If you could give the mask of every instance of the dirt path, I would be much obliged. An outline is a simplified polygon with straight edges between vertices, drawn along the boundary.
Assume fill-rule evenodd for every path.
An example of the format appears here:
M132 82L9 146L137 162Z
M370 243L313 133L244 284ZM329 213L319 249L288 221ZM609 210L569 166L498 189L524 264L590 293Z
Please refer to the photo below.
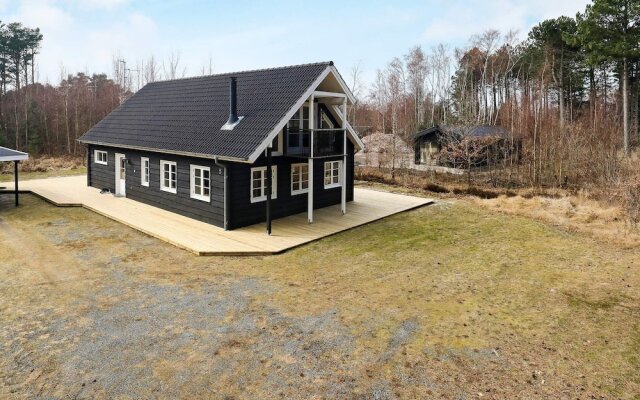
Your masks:
M37 229L19 221L8 223L0 217L0 241L4 246L2 253L3 258L17 265L21 265L23 269L41 277L38 280L35 276L30 280L29 285L34 286L48 284L56 286L74 284L74 291L82 287L78 281L86 278L82 265L78 263L76 259L61 251L41 234Z

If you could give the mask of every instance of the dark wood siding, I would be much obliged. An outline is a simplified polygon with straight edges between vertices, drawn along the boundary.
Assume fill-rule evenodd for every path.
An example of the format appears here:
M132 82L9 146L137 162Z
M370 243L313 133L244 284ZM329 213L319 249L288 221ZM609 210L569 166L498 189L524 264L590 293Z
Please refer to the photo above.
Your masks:
M265 166L266 158L262 156L253 164L229 163L230 194L229 205L230 210L229 219L230 230L266 221L266 205L264 201L251 204L250 189L251 168ZM277 198L272 200L272 215L274 219L307 211L307 194L291 195L291 164L306 163L306 159L279 156L272 158L272 165L277 166ZM324 189L324 161L341 160L342 156L314 160L314 209L341 203L341 187ZM353 144L348 141L347 174L347 201L353 201L353 185L354 169Z
M224 179L223 170L210 160L172 155L106 147L91 146L91 186L98 188L108 188L115 193L115 153L123 153L128 161L126 171L126 197L138 201L218 226L223 227L224 209L223 201L224 195ZM190 197L190 168L191 164L210 167L211 187L211 197L209 202L194 199ZM169 193L160 189L160 160L177 162L177 194ZM148 157L150 162L149 187L141 185L141 157ZM108 151L108 166L96 164L93 159L95 149Z
M126 173L126 197L182 215L218 226L223 227L224 209L224 172L211 160L91 145L89 149L89 157L91 164L89 180L92 186L101 189L106 188L115 193L115 153L123 153L128 161ZM255 164L234 163L226 162L229 176L229 230L265 221L265 202L250 203L250 171L252 167L263 166L267 163L264 157L260 157ZM278 156L272 158L272 164L277 166L277 198L272 200L272 217L279 218L307 211L307 194L291 195L291 165L297 163L307 163L306 159ZM341 203L341 187L324 189L324 161L341 160L341 156L322 159L317 159L314 163L314 209ZM190 164L210 167L211 174L211 199L209 203L190 198ZM160 190L160 160L173 161L177 163L177 194ZM347 201L353 201L354 163L353 144L348 141L347 174ZM150 187L141 186L141 157L148 157L150 162ZM108 157L108 165L95 164L94 153L95 149L107 151Z
M90 167L88 167L88 171L91 175L89 181L91 182L91 186L101 189L108 189L112 192L115 192L115 153L114 149L111 149L89 145L91 146L88 146ZM107 151L107 165L99 164L95 163L95 150L100 150Z

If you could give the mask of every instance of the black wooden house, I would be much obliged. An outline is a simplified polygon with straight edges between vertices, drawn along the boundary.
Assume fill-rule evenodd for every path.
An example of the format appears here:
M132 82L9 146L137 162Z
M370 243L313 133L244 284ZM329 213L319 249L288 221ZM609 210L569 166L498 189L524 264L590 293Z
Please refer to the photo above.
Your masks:
M354 98L332 62L320 63L207 76L149 83L82 136L79 141L87 145L88 185L227 229L232 229L266 221L269 233L272 219L307 211L309 222L313 222L313 209L340 204L342 213L346 213L347 203L353 200L354 154L364 145L347 121L347 105L354 102Z

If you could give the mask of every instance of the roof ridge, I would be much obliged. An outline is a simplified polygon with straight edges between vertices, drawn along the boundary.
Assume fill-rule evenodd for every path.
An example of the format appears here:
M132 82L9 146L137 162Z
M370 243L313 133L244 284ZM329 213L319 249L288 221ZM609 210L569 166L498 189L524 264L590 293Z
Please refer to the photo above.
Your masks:
M163 83L179 81L184 81L200 79L219 76L226 75L243 74L247 73L269 71L312 66L323 65L330 66L334 65L334 61L325 61L323 62L319 62L298 64L278 67L262 68L246 70L227 72L223 72L214 74L194 76L189 77L179 78L164 80L160 80L152 82L147 83L145 86Z

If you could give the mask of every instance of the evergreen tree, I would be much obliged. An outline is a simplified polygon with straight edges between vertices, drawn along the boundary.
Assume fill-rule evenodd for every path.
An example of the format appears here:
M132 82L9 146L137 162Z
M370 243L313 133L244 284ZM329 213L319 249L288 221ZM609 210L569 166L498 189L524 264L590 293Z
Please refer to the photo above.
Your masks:
M629 70L629 64L635 62L640 59L640 0L594 0L592 4L587 6L585 12L577 15L578 27L578 37L587 52L588 61L593 65L597 65L607 61L612 61L621 64L621 75L620 79L622 88L624 146L625 154L629 152L629 106L628 102Z
M575 20L565 16L559 18L546 20L534 27L529 34L529 38L533 46L534 46L551 59L552 65L552 75L558 94L558 101L560 117L560 125L563 126L566 120L565 115L566 97L567 93L571 98L571 94L568 89L568 78L576 68L576 63L579 62L579 46L571 43L571 39L577 34L577 25Z

